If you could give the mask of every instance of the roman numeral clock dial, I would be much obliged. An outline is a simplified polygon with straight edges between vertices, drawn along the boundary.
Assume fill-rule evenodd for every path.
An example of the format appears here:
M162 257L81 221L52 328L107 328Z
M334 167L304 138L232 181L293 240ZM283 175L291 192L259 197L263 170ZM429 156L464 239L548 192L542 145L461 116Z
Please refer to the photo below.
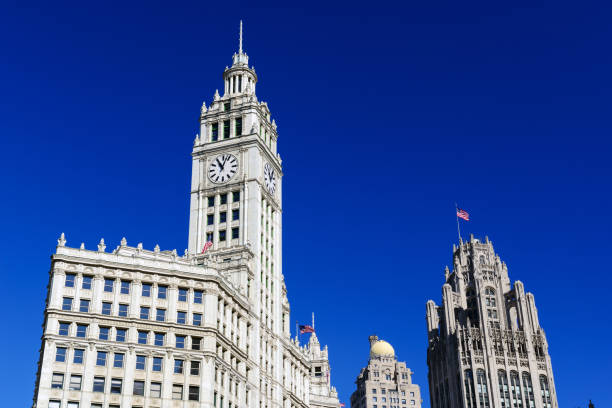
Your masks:
M230 154L223 154L214 158L209 167L208 172L208 176L211 181L215 183L223 183L230 180L237 172L238 165L238 161L236 157Z
M273 168L269 163L265 163L264 168L264 179L265 185L267 189L270 194L274 194L276 185L276 177L275 172Z

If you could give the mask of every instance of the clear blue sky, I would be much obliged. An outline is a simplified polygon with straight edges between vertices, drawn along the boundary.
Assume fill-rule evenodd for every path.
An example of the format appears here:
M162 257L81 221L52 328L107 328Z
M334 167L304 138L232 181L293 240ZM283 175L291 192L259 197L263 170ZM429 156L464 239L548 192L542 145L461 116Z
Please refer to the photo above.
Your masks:
M330 347L333 382L347 404L355 379L368 357L367 335L375 333L392 343L411 368L429 406L427 383L425 305L428 298L440 302L444 266L451 263L451 248L456 239L454 201L471 212L473 221L464 225L465 234L488 235L509 267L511 280L521 279L534 295L549 342L560 407L584 407L591 397L598 407L612 406L608 382L612 356L606 345L612 336L609 305L612 216L611 209L611 9L597 3L535 2L470 2L303 2L291 9L286 2L214 8L223 2L79 2L5 3L0 16L0 176L2 191L0 232L3 324L1 382L4 407L26 407L32 400L49 264L60 231L67 233L68 245L94 248L102 236L112 250L125 235L129 244L183 250L187 245L190 154L202 100L209 104L236 47L239 18L246 24L244 46L259 76L258 97L268 102L279 129L279 149L284 161L284 269L294 319L308 323L314 310L319 338Z

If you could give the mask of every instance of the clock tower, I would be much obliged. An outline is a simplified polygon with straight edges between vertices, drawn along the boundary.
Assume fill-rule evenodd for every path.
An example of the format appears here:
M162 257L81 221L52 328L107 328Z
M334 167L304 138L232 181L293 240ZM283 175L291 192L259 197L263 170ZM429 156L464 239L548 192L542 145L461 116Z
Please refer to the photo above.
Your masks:
M241 22L239 49L233 56L232 65L223 72L224 87L222 96L217 89L209 108L202 104L200 120L200 133L196 137L192 153L192 175L188 250L199 262L214 261L218 266L247 297L253 296L255 284L260 288L279 291L283 285L281 272L282 192L282 176L281 159L277 152L277 127L265 102L259 101L256 95L257 75L242 47L242 26ZM289 332L289 320L279 330ZM202 255L202 251L208 241L213 245ZM270 320L281 325L281 319L273 319L271 310ZM280 302L273 302L275 307L280 307Z

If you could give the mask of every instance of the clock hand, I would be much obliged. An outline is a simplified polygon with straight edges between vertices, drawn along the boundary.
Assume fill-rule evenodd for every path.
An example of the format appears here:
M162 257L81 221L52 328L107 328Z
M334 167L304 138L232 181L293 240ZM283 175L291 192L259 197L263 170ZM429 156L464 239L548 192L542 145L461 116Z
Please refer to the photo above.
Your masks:
M221 169L222 172L224 167L224 164L221 163L219 159L216 159L217 162Z

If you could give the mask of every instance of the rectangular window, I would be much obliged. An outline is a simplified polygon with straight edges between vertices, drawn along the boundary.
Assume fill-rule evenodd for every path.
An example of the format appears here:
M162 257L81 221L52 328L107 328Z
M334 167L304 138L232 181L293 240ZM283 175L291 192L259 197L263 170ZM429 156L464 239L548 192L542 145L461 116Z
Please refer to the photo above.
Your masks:
M116 329L116 341L119 342L124 342L126 341L127 329L118 329L120 328Z
M150 309L149 307L141 306L140 309L140 318L143 319L148 320L150 315Z
M155 333L155 335L154 344L157 346L163 346L164 344L164 334L162 333Z
M166 299L167 295L167 286L160 286L162 285L158 286L158 299Z
M184 348L185 346L185 341L186 337L184 336L178 336L177 334L176 339L176 348Z
M150 391L150 397L155 398L160 398L161 396L161 383L157 382L151 382Z
M193 313L193 325L196 326L201 326L202 322L202 314L197 313Z
M61 406L61 401L54 400L50 400L49 403L48 408L60 408Z
M80 312L87 313L89 312L90 302L90 300L85 299L81 299L80 301L79 310Z
M211 242L212 244L213 240L213 233L211 232L207 232L206 235L206 240L207 242Z
M219 213L219 222L221 223L225 223L227 220L227 212L223 211Z
M231 229L232 237L232 239L238 239L239 237L239 227L235 227Z
M72 310L72 306L73 298L69 297L63 297L62 306L62 310L66 310L68 311Z
M179 288L178 291L178 301L182 302L186 302L187 301L188 293L188 289L183 288Z
M223 121L223 139L226 139L230 137L230 120L227 120Z
M219 233L219 241L223 242L226 241L226 230L220 230Z
M72 374L70 378L69 390L79 391L81 390L82 376L80 375L76 375Z
M66 353L67 349L62 347L57 347L56 350L56 356L55 361L58 362L65 362L66 357Z
M99 330L99 339L102 340L108 340L109 338L110 328L108 327L100 327Z
M87 325L77 325L76 337L85 338L87 333Z
M215 196L208 196L207 199L207 203L208 207L214 207L215 203Z
M231 103L229 102L225 102L223 105L224 112L225 111L229 111L230 109Z
M242 118L236 118L235 121L235 135L238 136L242 135Z
M191 385L189 386L188 399L188 400L193 401L199 401L199 386L195 386Z
M98 351L97 354L96 365L99 366L106 366L107 352L102 351Z
M138 331L138 343L141 344L147 344L148 342L148 332L146 331Z
M110 302L103 302L102 305L102 314L105 315L111 315L112 305Z
M112 378L111 381L111 386L110 393L113 394L121 394L122 386L122 379Z
M119 304L118 315L120 317L127 317L128 315L128 305L126 304Z
M120 353L115 353L114 356L114 360L113 367L116 368L123 368L124 356L124 354Z
M238 209L233 209L232 212L232 221L234 221L239 220L240 216L240 210Z
M232 202L234 202L235 203L240 201L240 191L235 191L233 192L232 193Z
M106 278L105 280L104 278L104 292L113 292L114 282L114 281L115 280Z
M66 408L79 408L79 402L68 402L66 406Z
M133 394L134 395L140 396L144 396L145 381L134 381Z
M76 274L66 274L65 285L65 287L74 287L75 285Z
M120 291L121 294L129 294L130 292L130 286L131 282L129 281L125 281L121 280L121 284Z
M191 361L190 366L190 375L200 376L200 362L196 361Z
M54 389L63 389L64 375L65 374L59 373L53 373L52 376L51 388Z
M93 386L93 392L100 392L104 393L105 391L105 377L94 377Z
M73 363L76 364L83 364L84 353L84 349L75 349L74 352L73 359Z
M138 370L145 370L146 366L146 356L144 355L137 355L136 358L136 362L135 367Z
M161 322L165 321L165 309L156 309L156 320Z
M186 312L180 311L178 311L177 314L177 323L180 324L186 324Z
M214 225L214 214L208 214L207 217L207 225Z
M92 283L92 277L87 275L84 275L82 279L82 289L89 290L91 289Z
M70 323L64 323L60 322L59 325L59 335L66 336L68 336L69 335Z
M183 386L179 384L173 384L172 393L172 399L175 400L182 400L183 396Z
M214 123L212 124L211 135L211 141L217 141L219 132L218 131L219 128L218 123Z
M192 349L195 350L200 350L201 348L201 340L203 340L199 337L192 337Z
M161 372L162 368L162 358L160 357L153 357L153 361L152 370L157 372Z
M228 197L227 193L223 193L225 194L220 194L220 205L223 205L227 204Z
M175 359L174 362L174 373L177 374L181 374L183 373L184 361L179 359Z
M152 285L148 283L143 283L142 286L142 294L140 294L144 297L150 297L151 295L151 291Z
M202 304L203 300L203 291L199 290L194 290L194 303L198 304Z

